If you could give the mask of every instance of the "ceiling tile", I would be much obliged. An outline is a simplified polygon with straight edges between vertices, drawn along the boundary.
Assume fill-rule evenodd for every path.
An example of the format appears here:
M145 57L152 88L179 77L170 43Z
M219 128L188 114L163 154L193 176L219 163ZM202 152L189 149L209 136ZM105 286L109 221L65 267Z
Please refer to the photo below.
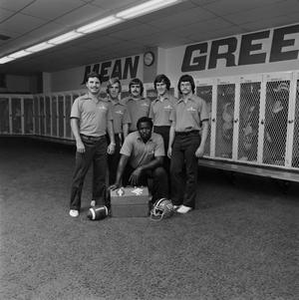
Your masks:
M195 23L206 20L213 19L215 18L215 15L199 7L194 9L185 11L182 13L177 14L177 19L172 16L167 16L149 23L150 24L156 27L162 28L165 29L170 29L176 27L185 26L189 24Z
M224 28L228 28L232 26L232 24L224 20L218 18L214 18L214 19L203 22L200 22L183 27L175 28L175 30L173 30L177 35L182 36L188 36L194 34L192 33L196 33L200 36L201 33L209 32L213 32L215 30L219 30Z
M81 43L84 48L89 49L99 49L103 48L108 45L114 45L120 43L120 40L113 37L108 36L104 36L92 40L88 40L84 42L81 42L81 40L78 40L78 43Z
M55 22L69 26L71 26L74 28L78 28L81 26L94 21L102 16L105 12L105 10L93 5L87 5L83 6L63 15L55 20Z
M291 1L287 1L276 3L272 5L261 7L260 8L242 12L242 13L229 14L224 17L226 19L236 24L245 24L245 23L258 21L264 19L269 19L287 14L291 14L295 12L299 12L299 2L295 0L289 0ZM289 5L286 5L286 2L289 2Z
M21 14L16 14L3 23L0 23L0 31L3 30L8 30L20 33L25 33L34 29L37 27L41 26L42 24L46 23L46 21L33 17Z
M3 8L11 10L16 12L22 9L28 5L33 1L31 0L19 0L15 1L11 0L1 0L0 3L0 7Z
M13 11L1 8L0 9L0 23L2 22L14 14L14 12Z
M136 27L131 28L124 30L112 33L110 36L118 38L121 38L125 40L130 39L134 39L139 37L145 35L151 34L159 31L159 29L152 26L149 26L144 24L140 24L138 27L138 30L136 30Z
M140 3L148 1L148 0L139 1L135 0L108 0L110 1L104 0L95 0L91 2L94 5L100 6L102 8L110 10L125 9L123 8L134 6L132 5L140 4Z
M191 0L191 2L198 5L203 6L207 4L215 2L219 2L219 0Z
M276 2L277 2L282 0L252 0L248 1L232 0L218 0L220 1L209 3L203 7L207 9L214 12L216 15L221 16L234 13L241 11L246 12L246 11L256 9L260 7L268 7L271 5Z
M22 13L41 18L49 20L54 19L79 7L85 5L82 1L78 0L50 0L52 1L46 0L38 0L34 2L29 6L22 10Z
M55 22L50 22L48 23L43 25L33 30L29 33L28 34L29 37L34 37L38 38L38 40L42 42L43 41L47 40L63 33L64 33L69 30L65 27L62 27L61 24L59 24Z
M179 18L179 14L181 14L185 12L183 11L189 10L193 8L196 8L196 5L195 5L189 1L184 1L186 2L179 3L179 4L164 8L164 9L142 16L136 19L138 22L143 23L147 23L155 21L153 20L158 20L166 17L171 16Z
M259 21L251 22L244 24L241 26L249 32L251 32L263 29L265 30L272 27L276 27L285 25L289 25L293 24L298 23L298 15L299 14L295 13L294 14L281 16L269 19L260 19Z

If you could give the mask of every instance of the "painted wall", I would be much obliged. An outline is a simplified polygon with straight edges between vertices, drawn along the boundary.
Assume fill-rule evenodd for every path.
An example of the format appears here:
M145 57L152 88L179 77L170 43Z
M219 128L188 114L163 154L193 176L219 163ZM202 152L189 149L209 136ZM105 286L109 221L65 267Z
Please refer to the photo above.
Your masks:
M58 91L63 91L84 88L84 78L88 72L95 70L103 76L105 83L110 77L119 77L123 84L127 84L131 78L138 77L146 83L153 82L155 74L159 74L164 73L169 76L174 86L182 74L188 73L192 75L196 78L208 78L249 74L286 71L299 70L299 24L294 24L286 26L268 29L241 35L230 36L219 39L166 49L157 48L152 50L156 56L155 64L150 68L143 65L143 54L126 58L122 58L64 71L53 73L51 75L51 89L53 92Z
M77 90L85 88L84 79L89 71L98 71L104 79L104 86L110 77L119 77L123 85L127 85L132 78L138 77L145 83L152 83L156 74L165 73L170 78L174 87L182 74L188 73L197 78L208 78L249 74L299 70L299 23L291 25L258 31L241 35L230 36L218 39L166 49L158 48L150 49L155 55L155 60L153 65L149 67L144 66L143 59L143 54L106 61L52 73L43 73L43 75L29 77L6 75L5 80L6 87L1 86L0 92L29 93L34 93L43 91L47 93L53 92Z
M40 75L32 76L28 76L8 75L2 74L1 76L0 93L24 93L22 94L31 93L37 93L41 91L39 81Z
M197 78L216 77L273 72L299 70L299 24L293 25L260 31L242 35L237 35L195 44L168 49L166 51L166 67L165 71L172 81L177 81L182 74L188 73Z
M94 64L66 70L61 71L53 73L51 73L50 83L52 92L65 91L76 90L80 89L85 88L85 77L89 72L94 71L100 73L103 79L103 86L105 86L110 77L117 77L121 80L122 84L128 84L131 78L138 77L141 79L143 78L143 72L142 55L136 55L129 57L121 58Z

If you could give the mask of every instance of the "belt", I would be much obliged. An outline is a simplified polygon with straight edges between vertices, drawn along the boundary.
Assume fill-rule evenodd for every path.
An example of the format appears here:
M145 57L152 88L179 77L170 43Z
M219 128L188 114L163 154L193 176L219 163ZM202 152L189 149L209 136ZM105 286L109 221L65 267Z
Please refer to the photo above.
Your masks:
M80 134L81 137L84 141L84 139L87 140L94 141L98 141L106 137L104 136L106 135L98 136L99 137L93 136L89 136L82 134Z
M175 132L175 135L182 136L186 136L190 135L195 134L199 135L199 131L197 130L191 130L193 131L181 132Z

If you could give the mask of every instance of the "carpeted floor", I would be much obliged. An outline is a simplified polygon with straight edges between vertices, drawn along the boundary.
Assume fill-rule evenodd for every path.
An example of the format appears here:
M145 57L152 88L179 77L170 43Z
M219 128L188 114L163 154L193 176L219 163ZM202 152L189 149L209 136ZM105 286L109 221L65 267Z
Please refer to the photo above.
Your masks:
M100 221L89 221L86 216L90 200L90 172L86 181L83 194L83 211L78 219L68 217L69 192L74 160L73 148L34 141L30 139L0 138L0 186L1 272L0 299L40 300L75 299L85 300L100 299L119 299L228 300L296 300L299 296L295 288L298 283L298 261L294 260L298 252L298 204L299 186L293 183L284 195L276 183L268 179L237 174L235 186L229 182L227 173L214 170L202 169L198 186L198 209L186 215L178 215L160 222L154 222L147 218L110 218ZM206 209L199 208L203 201L211 206Z

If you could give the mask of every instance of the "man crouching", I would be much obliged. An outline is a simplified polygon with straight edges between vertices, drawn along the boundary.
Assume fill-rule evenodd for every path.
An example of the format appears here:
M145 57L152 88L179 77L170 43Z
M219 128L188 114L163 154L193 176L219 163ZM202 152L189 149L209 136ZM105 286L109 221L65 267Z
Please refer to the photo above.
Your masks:
M152 203L161 198L168 198L169 196L168 180L166 172L162 166L165 153L163 139L161 135L152 132L153 124L152 120L147 117L141 117L137 122L137 131L131 133L126 137L120 152L121 156L118 166L115 185L114 183L110 188L113 190L129 184L132 186L149 186L152 196ZM152 180L152 188L150 187L149 180Z

